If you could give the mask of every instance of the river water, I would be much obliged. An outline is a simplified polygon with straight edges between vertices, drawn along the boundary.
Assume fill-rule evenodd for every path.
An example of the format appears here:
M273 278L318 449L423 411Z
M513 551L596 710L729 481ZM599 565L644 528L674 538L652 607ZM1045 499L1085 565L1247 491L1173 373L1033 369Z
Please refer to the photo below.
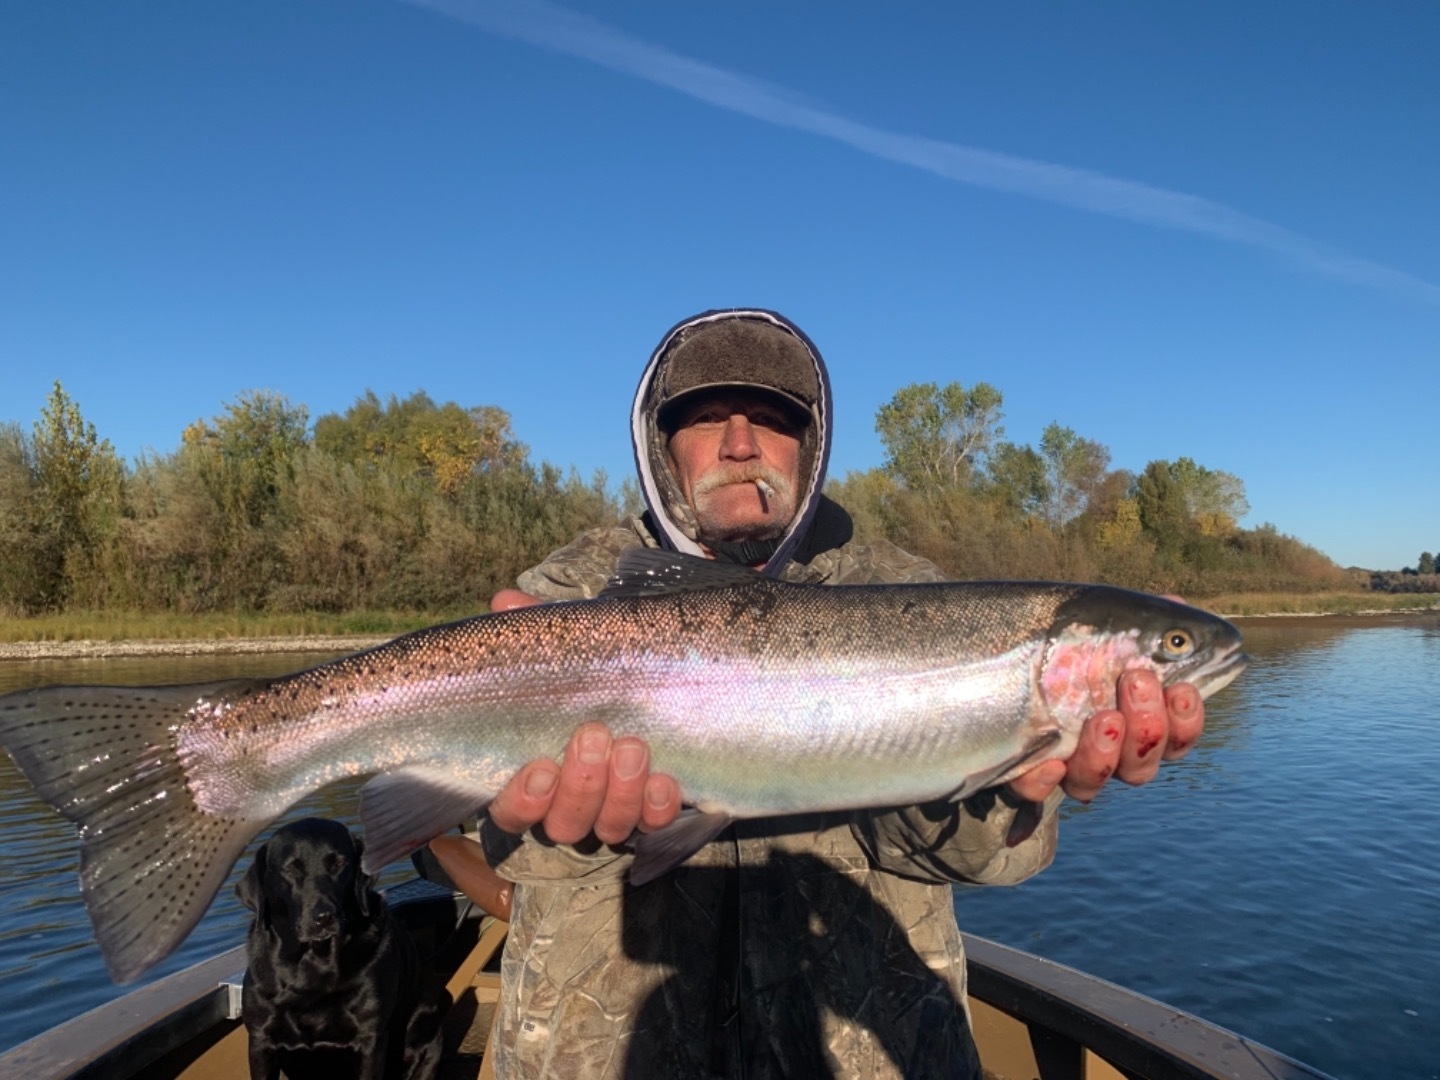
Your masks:
M1248 620L1242 625L1254 665L1209 705L1206 737L1192 753L1144 788L1107 790L1091 807L1066 804L1056 863L1018 888L957 890L956 905L963 928L1074 966L1208 1018L1343 1078L1440 1078L1440 802L1429 790L1440 763L1440 615L1366 619ZM77 893L73 829L37 801L6 756L0 756L0 1051L119 994L104 971ZM323 656L285 655L0 663L0 692L53 683L167 683L286 672L323 660ZM241 941L249 918L228 885L193 935L146 979L180 969ZM353 819L356 784L325 791L296 811Z

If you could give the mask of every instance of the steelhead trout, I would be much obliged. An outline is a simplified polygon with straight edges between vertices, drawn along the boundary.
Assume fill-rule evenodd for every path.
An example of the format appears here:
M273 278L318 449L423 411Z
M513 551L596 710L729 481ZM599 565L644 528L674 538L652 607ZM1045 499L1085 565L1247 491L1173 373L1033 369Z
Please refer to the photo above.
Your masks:
M301 798L340 778L376 773L360 793L366 869L372 872L472 815L528 760L560 753L577 724L594 719L650 742L653 769L674 775L694 813L639 841L630 880L644 882L682 861L732 819L958 800L1048 759L1070 756L1085 718L1114 701L1116 679L1127 669L1153 669L1165 683L1190 682L1205 697L1229 683L1246 666L1239 633L1225 620L1170 600L1105 586L1014 582L823 587L783 583L743 568L643 548L625 553L613 583L600 597L486 615L436 627L285 677L151 688L52 687L0 696L0 740L42 797L78 826L82 893L109 970L116 981L131 981L177 946L197 922L249 841Z

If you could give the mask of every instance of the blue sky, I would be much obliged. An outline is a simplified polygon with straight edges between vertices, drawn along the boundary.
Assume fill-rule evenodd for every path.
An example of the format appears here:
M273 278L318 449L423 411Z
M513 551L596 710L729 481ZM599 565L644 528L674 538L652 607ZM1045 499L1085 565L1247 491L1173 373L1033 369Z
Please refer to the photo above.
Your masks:
M874 411L907 382L989 381L1004 391L1007 437L1032 444L1052 420L1110 447L1116 468L1187 455L1244 479L1253 513L1348 564L1397 569L1440 547L1440 63L1440 8L1426 0L1370 5L1332 2L850 5L820 2L563 6L478 0L270 0L228 5L155 2L29 5L7 12L0 54L0 419L32 424L55 378L124 456L174 449L184 426L250 389L274 389L318 414L342 410L366 390L505 407L536 459L628 475L628 399L649 352L670 324L705 308L753 304L781 310L807 330L830 362L839 411L832 475L881 463Z

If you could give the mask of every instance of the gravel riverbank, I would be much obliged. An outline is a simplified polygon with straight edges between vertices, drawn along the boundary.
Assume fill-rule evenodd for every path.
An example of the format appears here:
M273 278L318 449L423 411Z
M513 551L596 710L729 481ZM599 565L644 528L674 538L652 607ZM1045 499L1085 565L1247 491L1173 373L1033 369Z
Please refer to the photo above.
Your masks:
M302 652L339 653L358 650L382 643L395 635L368 635L364 636L322 636L171 640L100 641L85 640L60 642L50 641L0 643L0 661L23 660L83 659L177 655L229 655Z

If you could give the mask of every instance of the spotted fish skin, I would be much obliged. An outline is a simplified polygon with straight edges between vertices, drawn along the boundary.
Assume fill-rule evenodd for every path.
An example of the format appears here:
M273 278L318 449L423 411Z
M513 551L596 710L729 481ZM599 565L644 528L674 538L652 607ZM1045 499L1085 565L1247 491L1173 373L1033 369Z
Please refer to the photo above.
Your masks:
M336 779L377 773L361 792L367 871L403 856L483 805L526 761L559 754L577 724L597 720L650 742L653 768L672 774L712 828L731 819L910 804L965 795L1073 750L1082 723L1095 709L1113 705L1115 681L1123 671L1141 667L1210 695L1244 669L1239 633L1223 619L1169 600L1105 586L1014 582L819 587L784 583L737 568L649 550L627 552L612 588L596 599L523 608L422 630L366 651L284 677L153 688L57 687L0 697L0 740L42 797L79 827L82 892L112 978L128 982L170 952L194 926L250 840L299 800ZM702 824L640 849L632 876L643 881L685 857L706 834Z

